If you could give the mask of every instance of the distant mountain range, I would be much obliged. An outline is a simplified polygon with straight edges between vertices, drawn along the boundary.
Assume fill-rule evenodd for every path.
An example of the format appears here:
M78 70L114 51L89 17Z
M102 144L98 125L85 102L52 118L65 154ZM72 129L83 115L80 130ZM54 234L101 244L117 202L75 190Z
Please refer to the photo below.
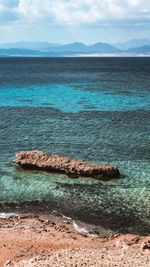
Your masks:
M123 50L128 50L126 49L141 47L146 45L150 45L150 39L132 39L134 40L130 40L126 42L114 44L115 47L120 49Z
M77 42L66 44L52 44L48 42L20 42L12 43L0 44L0 57L11 56L43 56L47 57L54 56L52 57L59 56L114 56L150 56L150 40L132 40L125 43L113 45L106 43L99 42L91 45L87 45L83 43ZM129 43L131 45L129 48Z
M53 46L58 47L56 46L61 46L61 44L56 44L54 43L52 44L48 42L35 42L19 41L21 42L5 43L0 43L0 49L3 48L7 49L14 48L24 49L35 50L41 50L45 48Z

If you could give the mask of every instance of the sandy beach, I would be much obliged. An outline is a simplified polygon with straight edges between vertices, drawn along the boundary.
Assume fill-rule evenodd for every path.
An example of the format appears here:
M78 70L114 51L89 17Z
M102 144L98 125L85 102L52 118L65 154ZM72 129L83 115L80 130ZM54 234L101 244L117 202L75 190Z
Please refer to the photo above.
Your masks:
M24 214L26 215L12 216L0 219L0 267L5 266L28 267L34 266L38 267L43 266L74 267L87 266L91 267L92 266L99 267L104 266L131 266L146 267L150 266L150 237L138 236L128 234L124 235L120 234L98 237L96 232L91 234L84 229L80 228L80 232L78 231L77 224L73 223L73 221L64 217L61 218L56 216L39 215L35 216L30 214Z

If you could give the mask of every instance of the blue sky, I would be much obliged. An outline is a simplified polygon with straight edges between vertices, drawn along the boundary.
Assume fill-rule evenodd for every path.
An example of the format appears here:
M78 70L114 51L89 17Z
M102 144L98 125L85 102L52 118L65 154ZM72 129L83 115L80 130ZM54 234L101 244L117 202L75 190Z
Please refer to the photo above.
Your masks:
M47 41L57 43L64 43L78 41L84 42L88 44L101 41L114 43L136 38L149 38L150 34L150 0L0 0L0 42L11 42L23 40L30 41Z

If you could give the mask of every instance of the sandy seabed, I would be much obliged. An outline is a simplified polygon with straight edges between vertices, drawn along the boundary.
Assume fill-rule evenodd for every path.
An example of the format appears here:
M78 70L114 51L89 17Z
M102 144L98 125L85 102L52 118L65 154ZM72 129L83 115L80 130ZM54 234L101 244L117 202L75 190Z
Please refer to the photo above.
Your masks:
M146 267L150 267L150 236L145 237L128 234L124 235L120 234L100 237L96 237L85 232L79 233L74 227L72 221L66 218L61 218L56 216L36 215L38 216L26 214L27 215L12 216L8 218L0 218L0 267L4 266L11 267L43 267L47 266L54 267L80 267L84 266L93 267L114 267L118 266L121 267L125 266L129 267L131 266Z

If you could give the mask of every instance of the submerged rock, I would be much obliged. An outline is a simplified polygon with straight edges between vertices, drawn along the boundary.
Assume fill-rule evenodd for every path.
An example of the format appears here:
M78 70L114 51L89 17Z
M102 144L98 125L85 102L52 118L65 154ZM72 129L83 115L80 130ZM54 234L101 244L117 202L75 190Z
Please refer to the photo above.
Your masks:
M43 152L41 151L22 151L18 153L17 152L15 161L14 162L21 166L21 167L29 169L36 169L43 170L49 172L53 172L64 173L73 176L74 178L80 176L87 177L91 177L100 180L108 180L113 178L117 178L121 175L119 171L116 167L112 166L102 165L92 163L82 160L75 160L70 158L57 155Z

